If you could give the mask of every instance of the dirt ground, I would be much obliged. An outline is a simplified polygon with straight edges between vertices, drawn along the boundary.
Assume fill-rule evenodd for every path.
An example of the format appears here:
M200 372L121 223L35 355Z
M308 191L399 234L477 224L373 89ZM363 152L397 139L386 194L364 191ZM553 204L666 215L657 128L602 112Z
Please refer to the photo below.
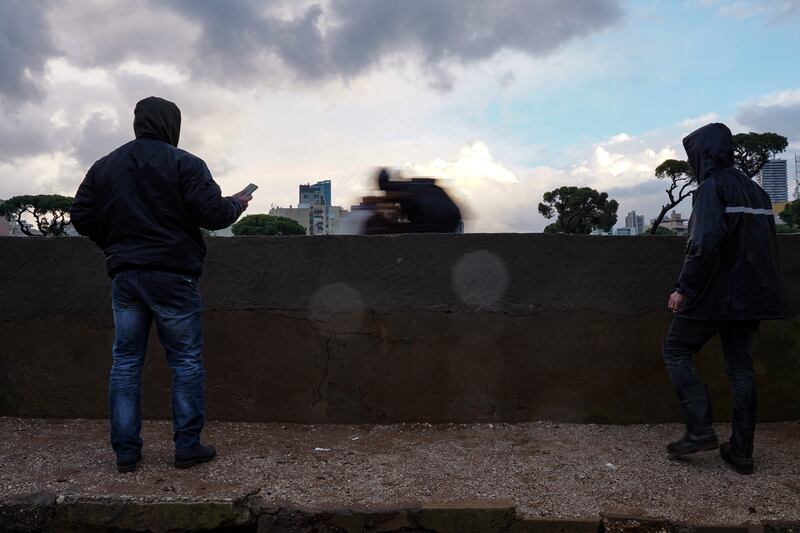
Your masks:
M219 449L216 461L187 470L176 470L172 465L171 424L167 421L146 421L143 428L144 460L134 474L117 474L107 435L107 420L52 420L0 418L0 499L43 490L67 497L122 497L153 501L231 500L256 492L267 502L288 502L301 509L345 508L358 506L366 509L462 500L512 500L521 517L595 518L601 513L633 514L696 524L732 525L773 520L800 520L800 422L760 424L756 434L756 474L742 477L724 466L716 452L699 454L684 462L667 459L663 445L682 432L679 425L606 426L550 423L445 425L417 424L378 426L209 423L203 438ZM728 425L716 426L721 437L729 433Z

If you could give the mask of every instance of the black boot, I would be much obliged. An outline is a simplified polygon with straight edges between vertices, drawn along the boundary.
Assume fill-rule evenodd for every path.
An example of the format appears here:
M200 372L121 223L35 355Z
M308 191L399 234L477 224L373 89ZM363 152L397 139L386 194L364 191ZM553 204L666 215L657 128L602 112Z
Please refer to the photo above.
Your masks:
M755 428L755 398L741 399L742 405L734 407L732 426L732 434L728 443L724 443L720 448L720 457L738 473L746 475L752 474L754 470L753 455L753 448Z
M212 460L216 457L216 450L212 445L198 444L197 447L190 451L178 453L175 454L175 467L181 469L189 468L203 462L208 462Z
M719 445L717 437L712 426L712 411L707 386L702 384L698 384L678 389L677 392L686 424L686 432L683 438L667 445L667 451L673 458L702 451L717 449Z
M744 453L733 447L731 442L721 444L720 449L720 457L739 474L748 475L752 474L754 470L754 464L752 458L752 456L748 457Z
M133 472L136 470L139 463L142 459L141 453L133 458L126 460L117 460L117 471L120 473L128 473Z

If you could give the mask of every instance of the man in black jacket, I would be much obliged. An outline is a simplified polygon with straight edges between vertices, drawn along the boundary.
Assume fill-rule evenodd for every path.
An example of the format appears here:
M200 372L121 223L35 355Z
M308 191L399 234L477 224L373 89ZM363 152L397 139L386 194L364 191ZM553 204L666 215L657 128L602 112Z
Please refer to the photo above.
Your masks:
M398 204L402 213L409 222L393 223L385 233L453 233L462 232L462 219L460 211L457 205L443 189L437 185L434 179L426 178L416 178L409 180L391 180L387 169L381 169L378 176L378 182L379 188L387 193L387 199Z
M730 130L724 124L714 123L698 129L683 140L690 167L698 183L690 223L690 232L685 260L675 291L670 297L668 306L676 314L666 337L663 355L686 421L686 432L683 438L666 446L670 455L677 456L718 448L718 441L712 425L712 411L707 387L699 382L692 363L693 356L716 334L720 336L733 395L732 437L719 447L722 458L739 473L748 474L753 472L752 454L756 417L756 388L752 359L760 320L785 318L785 301L776 242L775 222L770 198L764 190L733 166L733 142Z
M136 104L133 125L136 138L94 163L78 190L71 211L72 224L81 235L87 236L104 250L108 274L112 279L112 303L115 325L115 337L109 387L109 405L111 424L111 440L120 473L134 471L141 458L141 377L150 326L153 320L173 373L172 394L176 468L185 468L215 458L216 449L199 441L205 418L204 389L205 372L202 359L201 303L198 282L206 251L200 227L212 230L225 228L235 222L247 206L251 196L243 192L224 198L204 162L195 156L177 148L180 132L181 114L176 104L156 97L149 97Z

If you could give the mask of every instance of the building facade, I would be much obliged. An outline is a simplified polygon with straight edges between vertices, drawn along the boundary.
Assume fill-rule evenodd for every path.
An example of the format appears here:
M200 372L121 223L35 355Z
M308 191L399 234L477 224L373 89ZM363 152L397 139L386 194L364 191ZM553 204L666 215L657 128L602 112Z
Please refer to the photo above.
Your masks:
M641 235L644 231L644 215L637 215L635 210L628 213L625 220L625 228L632 229L632 235Z
M800 154L795 154L795 185L794 198L795 200L800 199Z
M681 213L674 211L665 217L659 226L668 229L677 235L688 235L688 219L684 219ZM655 223L655 219L651 219L651 227Z
M757 176L756 180L764 189L769 195L773 204L788 201L788 181L787 160L783 159L773 159L766 163Z
M269 215L285 217L294 220L304 227L308 235L323 235L338 234L340 224L342 219L348 215L348 211L332 204L332 189L330 180L325 180L312 184L299 185L299 203L297 207L274 207L270 210Z

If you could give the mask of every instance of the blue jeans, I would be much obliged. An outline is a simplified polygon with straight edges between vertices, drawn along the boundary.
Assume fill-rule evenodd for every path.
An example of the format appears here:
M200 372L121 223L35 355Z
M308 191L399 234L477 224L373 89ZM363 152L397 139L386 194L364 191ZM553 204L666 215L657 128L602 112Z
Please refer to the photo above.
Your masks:
M172 395L174 442L177 453L189 451L198 445L205 418L204 382L205 374L202 357L202 322L200 294L197 279L187 275L159 271L133 270L117 273L112 280L112 304L115 327L115 336L109 386L109 397L111 428L111 442L119 463L134 460L141 452L141 377L151 323L155 321L157 332L173 374Z

